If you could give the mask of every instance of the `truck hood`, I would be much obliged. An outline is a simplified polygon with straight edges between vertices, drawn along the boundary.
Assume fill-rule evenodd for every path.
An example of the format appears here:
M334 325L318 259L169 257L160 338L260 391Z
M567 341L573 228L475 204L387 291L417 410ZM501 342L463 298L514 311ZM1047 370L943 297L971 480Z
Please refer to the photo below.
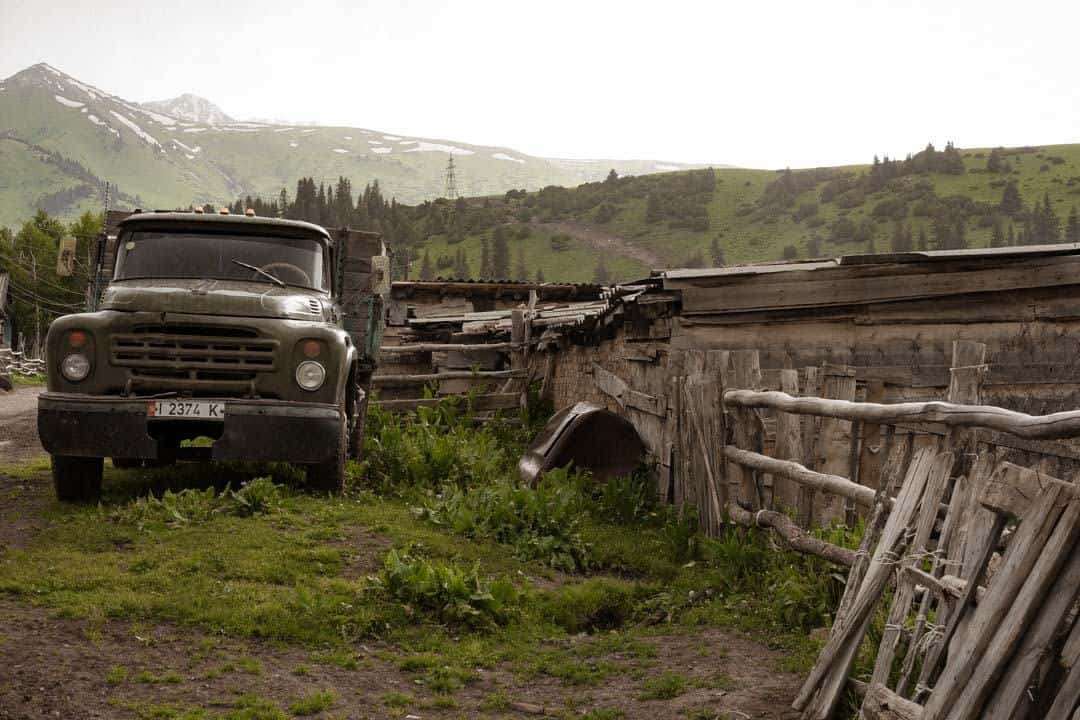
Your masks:
M101 307L108 310L280 318L321 322L327 320L329 303L325 295L313 291L289 287L283 288L267 283L227 280L203 279L140 279L113 282L106 289Z

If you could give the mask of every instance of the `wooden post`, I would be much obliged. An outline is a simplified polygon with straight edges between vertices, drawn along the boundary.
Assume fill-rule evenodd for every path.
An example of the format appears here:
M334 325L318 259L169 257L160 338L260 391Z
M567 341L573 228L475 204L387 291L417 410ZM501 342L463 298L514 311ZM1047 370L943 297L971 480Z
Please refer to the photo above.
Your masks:
M823 418L821 426L818 447L822 461L820 469L825 473L846 476L851 470L851 452L852 422L835 418ZM855 400L856 382L854 369L846 366L825 365L823 369L822 397L829 399L837 399L851 401ZM844 506L839 498L819 494L814 512L816 523L824 525L844 518Z
M761 374L759 353L755 350L741 350L732 352L731 357L734 377L733 386L743 389L760 389ZM732 497L748 503L756 511L762 508L761 496L757 481L757 473L729 464L731 483L738 483L738 487L732 487ZM732 415L735 422L735 445L742 449L756 451L754 440L756 418L753 410L740 407L733 410Z
M801 418L790 413L776 412L776 443L775 456L782 460L792 460L804 464L801 430ZM797 510L800 506L801 486L785 478L773 476L774 498L774 508L780 511ZM780 374L781 390L791 395L798 395L798 371L793 369L781 369Z
M526 367L527 360L525 340L526 336L526 319L525 312L520 309L516 309L511 312L511 341L517 349L511 351L511 366L513 370L523 371ZM520 406L523 411L528 411L528 379L526 378L522 383L520 391Z
M801 417L804 464L811 469L816 470L821 466L818 457L818 450L820 435L819 431L821 418L813 415L805 415ZM808 529L812 527L814 520L814 507L816 492L811 488L803 487L800 491L798 503L798 522L801 527ZM804 371L805 375L804 392L805 396L814 396L818 394L820 387L818 367L808 367Z

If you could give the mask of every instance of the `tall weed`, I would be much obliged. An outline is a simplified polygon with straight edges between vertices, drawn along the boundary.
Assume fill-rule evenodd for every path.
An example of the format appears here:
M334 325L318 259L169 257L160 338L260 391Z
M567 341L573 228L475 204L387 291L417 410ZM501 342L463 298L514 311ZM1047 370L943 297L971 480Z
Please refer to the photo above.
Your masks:
M516 611L522 597L521 592L507 579L484 580L479 575L478 564L466 569L453 564L436 562L413 556L407 551L390 550L386 557L381 575L373 580L390 596L402 603L407 611L430 614L440 622L482 628L508 622Z
M447 487L442 495L432 498L417 510L420 517L468 537L485 537L514 547L519 558L540 560L552 567L570 572L587 569L588 563L588 549L580 534L582 518L586 510L586 500L580 488L581 482L578 476L564 469L549 472L533 487L513 479L503 479L489 485L471 488Z

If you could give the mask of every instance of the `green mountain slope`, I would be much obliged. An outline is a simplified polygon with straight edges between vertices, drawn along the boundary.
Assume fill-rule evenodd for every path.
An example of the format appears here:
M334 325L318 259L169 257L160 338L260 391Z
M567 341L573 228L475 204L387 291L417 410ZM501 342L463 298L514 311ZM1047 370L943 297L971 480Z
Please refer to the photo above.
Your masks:
M593 281L602 257L610 280L627 280L643 276L652 268L728 264L899 250L991 246L997 227L999 245L1080 240L1080 220L1068 221L1080 201L1080 144L1004 149L924 150L902 161L801 171L722 169L619 178L569 189L553 188L523 196L469 200L473 212L483 205L503 209L513 277L520 275L517 259L523 253L529 280L539 270L545 281ZM471 275L479 277L483 242L493 243L492 228L484 226L453 243L453 235L424 233L423 208L418 208L418 233L422 240L410 264L411 277L420 273L426 251L434 275L453 276L460 250ZM1008 186L1015 187L1020 206L1001 205Z
M378 179L387 194L407 203L416 203L443 194L446 163L452 151L457 167L457 184L460 195L499 194L510 188L536 189L551 184L573 185L602 177L612 166L624 173L644 173L690 166L662 164L652 161L569 161L534 157L506 148L480 146L444 140L402 136L361 128L295 126L231 121L211 104L201 107L188 98L138 105L81 82L45 64L37 64L0 82L0 135L39 149L29 153L8 148L4 152L22 152L18 162L0 164L0 226L27 220L45 197L49 211L70 218L81 208L80 201L65 202L69 197L95 198L99 207L105 180L120 186L122 205L169 208L196 203L221 204L246 194L276 197L283 186L293 190L297 177L309 176L329 182L346 175L359 187ZM80 164L85 172L70 172L57 165L32 160L53 152L65 165Z

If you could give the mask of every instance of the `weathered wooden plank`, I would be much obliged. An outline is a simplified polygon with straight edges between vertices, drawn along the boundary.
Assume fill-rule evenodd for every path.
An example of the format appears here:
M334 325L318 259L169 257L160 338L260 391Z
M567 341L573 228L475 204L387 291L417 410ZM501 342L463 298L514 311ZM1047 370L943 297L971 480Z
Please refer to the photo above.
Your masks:
M881 683L871 683L864 700L861 711L864 720L919 720L922 710L921 706L894 693Z
M786 278L757 277L716 287L688 287L682 290L683 312L687 314L704 313L726 313L738 311L862 304L974 293L997 292L1027 288L1049 287L1075 284L1080 276L1080 258L1072 257L1044 258L975 270L945 272L935 271L904 275L901 281L891 273L882 272L876 278L854 277L840 270L785 273Z
M1080 593L1080 554L1073 549L1049 592L1033 623L1024 631L1020 645L986 705L985 720L1009 720L1026 698L1026 692L1039 665L1053 648L1054 638Z
M809 720L827 720L832 714L862 641L868 629L872 613L891 576L896 556L905 547L905 532L914 517L926 486L936 455L932 450L924 449L917 452L908 468L907 476L892 512L889 517L857 595L847 613L834 622L832 633L792 705L795 710L806 710L803 716Z
M976 615L967 643L976 643L976 649L972 656L974 666L955 705L948 713L950 720L976 720L987 716L985 704L1005 667L1028 629L1028 625L1042 603L1067 558L1073 551L1080 532L1080 500L1073 498L1062 513L1046 543L1038 553L1031 570L1023 575L1019 592L1007 599L1008 611L1000 621L980 626ZM991 596L999 583L1004 583L1005 577L993 582L983 606L993 606ZM997 708L995 717L1008 719L1010 713L1001 715L1002 708ZM1046 633L1050 637L1057 628L1055 623ZM1015 692L1022 693L1027 686L1024 682ZM1062 615L1071 605L1070 601L1061 610ZM1036 518L1029 516L1023 522L1034 522ZM966 657L962 651L960 660ZM928 711L927 718L934 717Z
M478 352L495 351L504 352L518 350L517 346L510 342L498 342L486 344L424 343L420 342L398 345L383 345L380 349L381 353L389 355L412 353L455 352Z
M803 453L801 431L801 419L797 416L785 413L776 413L776 442L775 455L777 459L803 462ZM788 479L781 476L774 480L773 495L773 507L782 511L789 510L798 510L801 487ZM798 371L793 369L785 369L780 371L781 390L793 395L798 394Z
M518 395L514 393L506 393L502 394L494 394L476 395L471 398L471 406L473 410L482 411L509 409L514 409L518 407ZM411 399L379 400L374 403L381 409L388 412L406 412L414 410L420 407L432 407L444 400L440 398L417 398Z
M983 601L978 606L962 643L957 646L955 654L951 655L926 704L922 720L940 720L956 709L957 703L974 674L980 660L986 653L1021 588L1042 554L1061 514L1060 488L1052 484L1040 497L1012 539L1005 555L1003 564ZM955 614L948 624L954 627L959 617ZM965 606L961 605L956 612L963 612Z
M479 371L466 371L450 371L426 374L392 375L375 375L373 381L375 386L402 385L411 385L438 382L442 380L463 379L489 380L515 378L523 378L527 373L523 370Z
M944 494L949 475L955 459L952 453L945 452L938 455L935 459L921 504L914 537L902 562L903 567L915 567L921 561L938 517L938 506ZM882 635L871 682L884 684L888 682L896 650L901 638L901 631L914 597L914 585L910 582L899 582Z

